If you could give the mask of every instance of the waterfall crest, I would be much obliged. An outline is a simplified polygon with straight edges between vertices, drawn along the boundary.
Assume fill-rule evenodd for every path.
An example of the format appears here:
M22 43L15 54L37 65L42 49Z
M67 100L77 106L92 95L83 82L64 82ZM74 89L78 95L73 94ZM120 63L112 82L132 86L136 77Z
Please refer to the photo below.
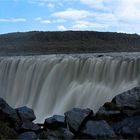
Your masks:
M114 96L124 91L134 87L140 85L140 58L124 58L102 57L98 58L93 56L94 57L85 57L63 56L50 55L44 56L33 57L29 56L21 57L0 57L0 97L4 98L10 105L14 107L18 107L26 105L34 109L36 115L39 122L44 120L44 118L53 114L62 114L73 107L90 108L97 111L101 105L103 105L106 101L110 101Z

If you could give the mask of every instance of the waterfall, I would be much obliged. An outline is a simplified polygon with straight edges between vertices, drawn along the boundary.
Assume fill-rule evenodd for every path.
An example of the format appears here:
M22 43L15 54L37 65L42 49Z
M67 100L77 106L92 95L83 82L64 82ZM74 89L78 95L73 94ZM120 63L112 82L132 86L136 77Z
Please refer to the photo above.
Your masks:
M106 101L109 101L116 95L124 91L140 85L140 58L108 57L84 56L80 55L76 56L64 55L45 55L43 56L28 56L20 57L22 56L10 57L0 57L0 97L4 98L11 106L16 107L24 106L25 105L34 109L38 122L41 122L48 116L56 114L62 114L66 111L74 107L87 108L87 107L92 109L96 112L102 104L103 105Z

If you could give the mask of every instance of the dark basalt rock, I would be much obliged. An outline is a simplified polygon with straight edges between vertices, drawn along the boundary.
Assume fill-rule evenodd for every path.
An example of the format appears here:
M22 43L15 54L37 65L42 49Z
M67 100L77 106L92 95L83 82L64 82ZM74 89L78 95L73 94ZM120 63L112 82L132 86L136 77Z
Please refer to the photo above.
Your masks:
M13 127L17 132L19 130L19 126L21 122L20 123L20 118L18 116L17 112L11 107L1 98L0 99L0 120L1 122L5 122L9 124L9 126Z
M85 138L83 137L87 138L102 139L109 139L116 138L116 136L112 128L108 125L106 121L102 120L100 121L88 121L82 129L81 129L78 137L81 138Z
M34 122L27 121L25 122L23 122L20 128L20 131L24 131L22 132L27 131L39 131L40 129L40 127L36 124L32 123Z
M55 115L51 117L46 119L44 123L44 128L54 129L58 127L64 127L65 125L65 117L63 116L57 115Z
M51 131L53 132L47 131L43 131L39 134L38 139L43 140L41 139L54 140L59 140L58 136L54 133L56 132Z
M106 109L103 105L103 108L102 106L96 114L95 117L96 120L105 120L110 123L114 122L119 121L126 117L125 113L122 112L118 110L110 110Z
M73 108L73 109L65 113L65 117L67 126L68 126L73 133L74 133L78 132L81 126L92 116L93 116L93 111L89 109L85 109Z
M59 129L51 130L53 129L49 129L46 131L42 131L39 135L39 139L55 139L53 140L59 139L57 140L64 139L72 139L74 136L72 132L71 132L66 128L57 128Z
M48 139L48 135L47 131L44 130L42 131L38 134L38 139Z
M103 105L95 115L94 115L92 110L88 109L73 108L72 110L65 112L65 116L55 115L45 120L44 124L36 124L32 122L36 118L33 110L25 106L20 108L14 109L7 104L1 97L0 100L0 139L6 139L14 138L23 139L49 139L53 140L66 139L120 139L140 139L140 88L138 87L123 93L113 98L112 102L108 102Z
M73 139L74 138L74 134L72 132L65 128L63 128L63 137L66 139Z
M118 106L124 109L133 109L131 110L135 109L139 109L140 107L140 87L136 87L132 89L120 94L121 95L117 95L112 101L112 103L114 103Z
M104 119L105 120L109 122L109 123L114 122L120 121L124 119L125 118L132 116L135 116L140 114L140 88L138 87L136 87L132 89L122 93L123 94L120 94L113 98L112 102L108 103L110 102L104 104L99 110L96 114L95 119L100 120Z
M33 140L37 138L37 136L35 132L23 132L25 133L21 133L18 137L18 139L31 140Z
M11 107L1 98L0 99L0 120L3 121L5 121L2 119L5 119L9 121L9 120L13 122L19 122L19 118L15 110Z
M5 122L0 122L0 140L4 139L2 140L9 139L16 139L17 137L17 133L13 128L9 127L9 124Z
M16 110L19 115L20 118L23 122L28 120L31 121L35 120L36 118L36 117L33 110L25 106L23 107L17 108Z
M133 117L129 117L125 119L120 122L116 123L113 125L114 131L115 131L117 135L121 135L126 139L130 138L131 139L137 137L139 137L140 140L140 116L135 116Z
M115 103L111 102L107 102L101 107L103 107L107 110L106 111L112 110L113 111L117 111L115 110L119 111L122 111L122 108L116 105Z
M126 109L122 111L123 113L124 114L128 117L140 115L140 109L132 110Z

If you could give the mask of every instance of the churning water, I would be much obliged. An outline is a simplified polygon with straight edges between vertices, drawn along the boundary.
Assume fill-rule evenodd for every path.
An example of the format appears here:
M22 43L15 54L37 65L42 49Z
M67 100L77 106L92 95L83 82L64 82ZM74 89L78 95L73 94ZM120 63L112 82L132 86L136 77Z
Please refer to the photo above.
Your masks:
M62 114L66 111L74 107L87 108L87 107L97 111L101 105L103 105L106 101L110 101L114 96L124 91L134 87L140 85L140 58L137 56L129 57L131 56L106 56L98 57L95 55L79 55L61 55L27 56L19 57L21 56L11 57L0 57L0 97L4 98L11 106L16 107L24 106L25 105L33 108L37 117L37 121L41 122L48 116L56 114Z

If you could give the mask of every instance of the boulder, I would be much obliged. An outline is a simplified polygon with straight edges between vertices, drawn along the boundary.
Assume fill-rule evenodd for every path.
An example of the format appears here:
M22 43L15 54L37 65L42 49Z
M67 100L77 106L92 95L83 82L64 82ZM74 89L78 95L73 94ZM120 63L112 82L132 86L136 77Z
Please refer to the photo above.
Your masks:
M66 128L57 128L59 129L51 130L53 129L49 129L46 131L42 131L39 135L39 139L52 139L56 140L65 139L72 139L74 136L75 135Z
M89 109L83 109L77 108L73 108L73 109L65 113L65 115L66 123L69 128L73 133L77 133L83 124L92 116L93 116L93 111Z
M63 128L63 138L66 139L73 139L74 138L74 134L72 132L65 128Z
M132 116L135 116L140 114L140 88L138 87L136 87L132 89L122 93L113 98L112 102L108 102L103 105L96 114L95 118L98 120L102 120L103 119L109 122L113 122L120 121L125 118Z
M21 125L20 118L18 116L17 112L5 102L5 99L4 101L1 97L0 100L0 121L2 122L9 123L9 126L13 127L17 132L19 129L20 123Z
M44 130L42 130L38 135L38 139L48 139L48 132Z
M139 137L140 139L140 116L132 116L134 117L130 117L126 118L120 122L118 122L114 124L113 125L114 131L115 131L117 135L121 135L122 136L126 139L130 139L128 138L132 139L136 137Z
M114 98L113 97L112 103L113 103L120 107L124 109L133 109L131 110L135 109L139 109L140 107L140 87L136 87L132 89L118 95Z
M17 137L17 133L14 129L9 127L9 125L5 122L0 122L0 140L5 139L3 140L10 139L16 139Z
M37 138L37 136L35 132L23 132L25 133L21 133L18 137L18 139L31 140L33 140Z
M53 132L45 131L41 131L39 134L38 139L40 140L44 139L49 140L58 140L60 139L56 136L58 135L54 135L56 134L52 131Z
M16 111L5 102L5 99L4 101L1 97L0 100L0 120L3 121L11 121L15 123L19 123L20 120L18 116Z
M126 114L124 115L128 117L140 115L140 109L130 110L132 109L125 109L121 111L123 112L121 113Z
M118 111L122 111L122 108L116 105L115 103L111 102L107 102L101 107L104 107L108 112L109 110L116 111L117 110Z
M31 121L35 120L36 118L36 117L33 110L25 106L23 107L17 108L16 110L22 122Z
M39 131L40 129L40 127L36 124L32 123L34 122L27 121L25 122L23 122L20 128L20 131L24 132L25 131Z
M107 122L103 120L99 121L93 121L91 120L87 122L83 128L82 126L82 129L80 131L78 136L76 137L79 138L85 138L100 139L109 139L116 138L116 136L112 128L109 126Z
M103 105L103 108L102 106L96 114L95 117L96 120L107 120L105 121L112 123L110 122L114 122L122 120L125 116L125 114L118 110L107 110Z
M46 119L44 123L44 128L54 129L58 127L64 127L65 125L65 117L63 116L57 115L55 115L51 117Z

